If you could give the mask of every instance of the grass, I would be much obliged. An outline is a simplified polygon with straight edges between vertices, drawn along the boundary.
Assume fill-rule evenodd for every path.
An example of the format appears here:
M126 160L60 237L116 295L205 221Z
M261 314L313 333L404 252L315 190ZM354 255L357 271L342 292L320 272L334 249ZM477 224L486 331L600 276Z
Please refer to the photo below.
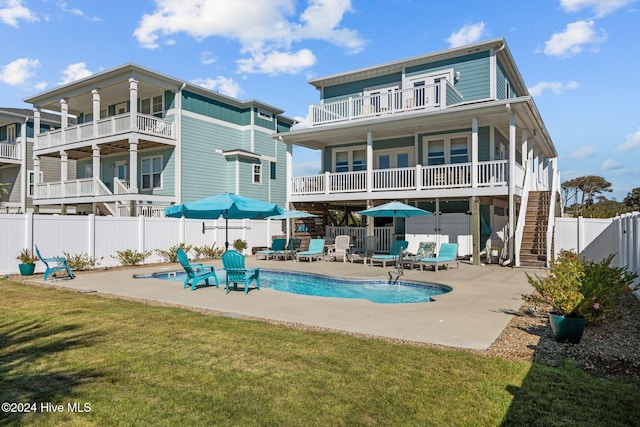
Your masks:
M36 402L39 411L27 413L0 413L0 425L282 425L286 426L419 425L449 426L486 425L561 425L565 426L632 425L640 412L640 384L628 381L595 378L567 363L556 369L526 362L489 358L468 352L404 345L328 332L294 330L264 322L209 316L183 309L153 306L135 302L5 281L0 281L0 402ZM41 412L40 403L63 404L64 412ZM88 403L91 411L69 412L68 403L81 405Z

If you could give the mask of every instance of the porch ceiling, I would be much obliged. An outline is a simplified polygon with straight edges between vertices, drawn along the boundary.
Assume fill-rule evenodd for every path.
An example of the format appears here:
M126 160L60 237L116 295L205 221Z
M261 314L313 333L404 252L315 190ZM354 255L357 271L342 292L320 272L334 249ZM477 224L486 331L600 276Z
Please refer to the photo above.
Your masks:
M112 142L99 144L101 156L116 154L121 154L129 151L129 144L128 140L120 140ZM67 153L69 159L84 159L92 157L93 153L92 146L87 144L77 146L65 147L63 151ZM140 140L138 143L138 151L153 149L161 147L167 147L167 144L164 144L152 141ZM44 150L39 150L36 154L49 157L60 157L60 147Z

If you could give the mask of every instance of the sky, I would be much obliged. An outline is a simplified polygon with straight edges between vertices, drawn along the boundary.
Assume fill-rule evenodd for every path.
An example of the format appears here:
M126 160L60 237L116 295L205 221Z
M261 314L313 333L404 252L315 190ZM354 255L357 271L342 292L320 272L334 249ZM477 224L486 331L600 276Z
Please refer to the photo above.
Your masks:
M562 181L585 175L599 175L612 183L613 192L604 195L621 201L640 181L640 0L499 0L443 2L428 0L181 0L86 1L76 0L0 0L0 40L4 40L0 58L0 107L32 108L22 100L65 83L130 62L242 100L255 99L285 110L285 115L305 123L309 104L319 103L319 93L307 80L416 56L503 36L559 153L558 162ZM319 173L320 153L302 148L294 148L294 175Z

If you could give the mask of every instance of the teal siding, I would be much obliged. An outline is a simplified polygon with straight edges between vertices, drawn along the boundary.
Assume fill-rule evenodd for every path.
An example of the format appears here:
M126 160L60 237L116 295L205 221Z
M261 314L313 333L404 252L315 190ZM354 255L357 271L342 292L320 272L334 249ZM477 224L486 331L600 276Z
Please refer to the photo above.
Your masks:
M478 161L490 161L490 127L486 126L487 127L480 127L478 130Z
M496 80L496 99L506 99L506 94L505 81L506 75L502 66L499 60L497 65Z
M277 125L277 133L285 133L290 131L291 129L291 124L289 123L278 120Z
M219 101L186 91L183 91L183 110L214 118L238 125L249 125L251 110L234 107Z
M325 102L336 101L341 99L345 99L351 96L362 96L365 88L386 85L396 84L401 85L402 75L401 73L395 73L368 79L355 82L347 83L333 86L325 87L323 91L323 97Z
M410 137L395 138L391 139L373 141L374 154L376 150L384 150L396 148L401 147L414 146L414 138L410 136Z
M165 107L164 105L165 110L168 110L172 108L175 108L175 99L176 95L175 92L168 90L164 92L164 97Z
M254 113L254 124L257 126L273 131L277 130L275 128L275 124L274 122L275 118L273 113L264 111L266 113L267 113L271 114L272 120L268 120L261 117L258 113L258 109L252 109L254 110L253 115Z
M276 143L283 145L285 144L282 142L277 142L266 133L259 131L255 131L254 136L254 152L258 154L272 156L276 156Z

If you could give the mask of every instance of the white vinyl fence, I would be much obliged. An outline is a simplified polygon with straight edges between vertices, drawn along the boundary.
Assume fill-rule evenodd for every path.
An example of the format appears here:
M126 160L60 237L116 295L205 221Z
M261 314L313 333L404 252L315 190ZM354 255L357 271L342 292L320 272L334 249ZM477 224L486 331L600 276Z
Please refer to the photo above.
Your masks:
M599 261L614 253L613 265L621 267L626 265L633 273L640 274L640 212L634 212L607 219L571 218L557 218L554 236L554 258L562 250L572 250L593 261ZM637 285L640 279L636 279Z
M212 245L223 248L225 240L225 219L206 220L136 217L124 217L37 215L29 213L20 215L0 214L0 274L18 274L18 253L25 248L34 249L36 244L44 257L62 256L64 252L73 255L86 255L98 259L100 267L118 266L119 262L113 258L117 252L128 249L138 251L153 251L152 255L145 260L146 263L162 262L162 258L156 254L156 249L167 250L172 246L182 243L195 246ZM272 236L284 234L283 220L229 220L229 243L239 238L248 242L247 254L253 246L271 246ZM40 261L36 265L36 272L44 272L44 265Z

